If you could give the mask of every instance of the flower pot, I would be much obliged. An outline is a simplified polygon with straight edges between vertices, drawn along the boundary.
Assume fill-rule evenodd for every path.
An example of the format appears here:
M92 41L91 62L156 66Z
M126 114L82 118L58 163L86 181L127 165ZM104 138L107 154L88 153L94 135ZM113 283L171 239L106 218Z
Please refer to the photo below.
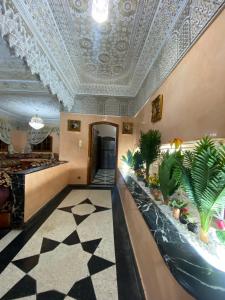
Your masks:
M201 241L205 243L208 243L209 241L208 237L208 233L206 232L201 228L200 231L200 235L199 236Z
M182 224L187 224L188 223L188 219L187 216L183 215L180 215L179 219Z
M2 208L5 203L8 199L10 194L10 192L9 188L1 187L0 188L0 208Z
M161 195L160 191L156 188L153 188L151 191L151 192L153 196L156 201L160 200L160 195Z
M196 223L192 223L190 221L187 225L188 230L194 233L197 233L198 231L198 227Z
M180 216L180 209L178 208L173 208L173 217L178 220Z

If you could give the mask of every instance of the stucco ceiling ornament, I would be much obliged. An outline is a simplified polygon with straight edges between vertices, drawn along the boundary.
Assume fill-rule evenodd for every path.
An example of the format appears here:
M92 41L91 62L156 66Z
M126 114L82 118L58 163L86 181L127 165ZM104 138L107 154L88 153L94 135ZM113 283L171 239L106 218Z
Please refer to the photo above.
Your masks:
M56 72L50 63L42 50L31 33L26 27L22 18L16 10L16 9L10 6L10 1L4 1L4 0L0 2L0 31L2 37L7 36L9 43L10 47L15 48L15 56L26 59L27 63L31 70L32 74L39 74L44 84L49 86L53 94L57 94L59 101L61 101L70 109L73 105L73 98L68 91L58 76Z

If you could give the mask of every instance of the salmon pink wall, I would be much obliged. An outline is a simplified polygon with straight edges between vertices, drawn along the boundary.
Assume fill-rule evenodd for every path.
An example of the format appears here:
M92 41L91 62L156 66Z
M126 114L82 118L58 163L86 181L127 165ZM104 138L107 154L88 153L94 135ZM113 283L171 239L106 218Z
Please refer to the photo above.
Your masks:
M88 153L89 128L89 124L96 122L103 121L111 122L119 125L119 132L118 155L118 162L120 165L121 157L129 148L133 148L135 138L135 134L131 135L122 134L122 121L128 122L132 120L131 118L123 117L108 117L92 115L82 115L71 113L61 113L60 132L60 160L65 160L70 162L70 184L87 184ZM81 131L77 132L67 131L67 122L69 119L76 120L81 120ZM79 147L79 142L80 140L83 146Z
M138 133L137 138L138 139L140 130L146 131L151 128L159 129L162 133L162 142L166 143L175 137L179 137L186 141L197 139L205 134L216 133L218 137L225 137L225 11L223 11L215 20L187 54L163 84L154 94L140 111L137 115L135 121ZM163 94L164 99L162 120L154 124L151 121L151 101L160 94ZM138 94L147 99L148 95Z
M23 130L13 129L11 138L12 140L12 144L14 148L15 152L22 153L25 147L27 139L27 135L26 131Z

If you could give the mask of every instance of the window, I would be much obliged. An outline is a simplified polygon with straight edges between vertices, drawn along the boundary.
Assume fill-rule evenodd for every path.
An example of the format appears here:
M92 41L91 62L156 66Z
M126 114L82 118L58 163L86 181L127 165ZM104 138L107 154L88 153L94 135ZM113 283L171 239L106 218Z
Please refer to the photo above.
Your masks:
M0 140L0 152L8 152L8 144L7 144Z
M48 136L42 143L35 145L32 146L32 151L35 152L52 152L52 137L50 136Z

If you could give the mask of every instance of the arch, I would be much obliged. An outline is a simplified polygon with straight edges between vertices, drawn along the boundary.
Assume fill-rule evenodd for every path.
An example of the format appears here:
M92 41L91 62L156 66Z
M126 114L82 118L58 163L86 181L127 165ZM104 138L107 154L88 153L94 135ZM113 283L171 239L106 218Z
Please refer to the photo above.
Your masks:
M93 127L95 125L110 125L115 127L116 129L116 157L115 176L115 184L116 182L117 175L118 161L118 151L119 133L119 125L116 123L105 121L99 121L89 124L89 133L88 152L88 165L87 180L87 184L91 184L91 173L93 160L92 159L92 149L93 135L92 137Z

